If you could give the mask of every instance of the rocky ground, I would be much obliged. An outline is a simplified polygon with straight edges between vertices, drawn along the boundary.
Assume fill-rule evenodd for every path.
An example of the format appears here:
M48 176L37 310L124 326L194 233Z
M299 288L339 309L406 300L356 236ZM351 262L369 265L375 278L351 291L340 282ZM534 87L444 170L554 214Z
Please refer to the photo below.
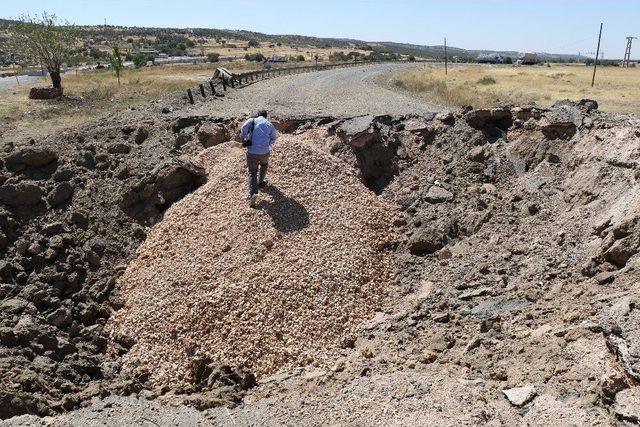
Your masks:
M292 208L309 213L307 226L282 231L299 220L271 221L256 249L237 237L239 220L227 216L267 217L276 196L267 192L257 213L242 204L242 177L223 179L241 168L240 153L229 140L237 121L204 114L205 102L182 110L178 97L39 140L6 142L0 186L2 240L0 356L0 418L23 414L52 415L81 406L86 408L55 417L24 416L5 422L9 425L159 424L200 425L610 425L640 422L640 337L637 281L640 258L640 206L637 193L640 122L635 116L601 114L592 101L562 103L550 109L526 107L399 115L363 115L311 118L281 117L277 125L286 136L273 172ZM192 330L176 330L162 349L151 346L153 325L140 302L146 294L157 311L159 331L167 334L166 321L184 314L182 303L163 304L164 282L177 275L163 268L153 277L153 257L162 265L178 262L189 286L166 295L184 297L197 288L200 271L208 303L225 300L215 293L221 282L217 261L238 252L287 263L298 255L306 230L318 237L320 280L309 285L317 292L288 301L279 297L276 261L256 271L264 296L253 305L278 312L286 301L294 312L309 302L317 310L318 293L340 284L328 300L343 304L346 317L333 330L307 331L285 316L267 321L267 335L242 327L219 339L217 327L202 345L191 346ZM346 257L364 267L378 259L392 262L394 284L385 284L384 273L366 289L381 298L370 304L337 268L334 282L323 267ZM280 340L291 330L311 334L303 345L316 357L264 370L259 359L233 346L261 350L274 345L299 355L299 343ZM177 351L193 351L189 374L176 381L157 381L161 363L136 371L141 347L158 360ZM296 186L292 176L313 180L312 164L334 172L321 176L320 191ZM302 274L313 274L313 262L287 272L291 287L303 294ZM323 329L337 318L332 308L311 312ZM386 223L388 243L366 236ZM178 256L174 247L189 248L191 259ZM211 257L212 271L201 271L204 257ZM222 204L202 213L217 195ZM125 318L143 323L127 331ZM341 237L353 251L342 252Z

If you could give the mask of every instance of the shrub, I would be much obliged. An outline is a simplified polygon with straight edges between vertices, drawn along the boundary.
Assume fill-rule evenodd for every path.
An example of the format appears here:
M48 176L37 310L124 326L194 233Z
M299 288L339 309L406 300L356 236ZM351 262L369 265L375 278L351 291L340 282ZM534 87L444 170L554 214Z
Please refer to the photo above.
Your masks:
M248 41L248 47L259 47L260 45L260 44L257 40L253 39L252 39Z
M245 60L248 61L261 62L265 60L266 59L260 52L253 54L245 54Z
M348 61L350 58L343 52L332 52L329 56L329 61L335 62L339 62Z
M302 62L306 60L305 57L301 54L299 55L298 55L296 59L298 60L296 61L300 61ZM634 65L635 67L635 64Z
M496 84L496 81L493 77L486 75L484 76L478 80L478 83L484 85Z
M136 68L140 68L146 65L147 61L152 61L153 63L155 59L152 55L146 56L142 54L135 54L132 59L135 67Z
M216 53L211 53L207 55L207 61L210 62L219 62L219 60L220 54Z

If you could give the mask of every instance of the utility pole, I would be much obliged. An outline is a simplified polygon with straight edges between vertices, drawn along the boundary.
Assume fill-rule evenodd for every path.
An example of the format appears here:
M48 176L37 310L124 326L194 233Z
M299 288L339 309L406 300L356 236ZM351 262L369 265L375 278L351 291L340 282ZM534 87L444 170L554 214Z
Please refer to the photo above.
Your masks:
M448 58L447 49L446 36L444 39L444 44L445 62L445 75L449 74L448 73Z
M603 23L601 23L600 26L598 42L597 46L596 55L594 63L594 68L593 73L591 86L593 87L595 82L596 71L600 48L601 38L602 33Z
M631 54L632 41L638 37L627 36L629 37L626 37L627 41L627 45L625 50L625 54L623 62L623 67L629 67L629 65Z

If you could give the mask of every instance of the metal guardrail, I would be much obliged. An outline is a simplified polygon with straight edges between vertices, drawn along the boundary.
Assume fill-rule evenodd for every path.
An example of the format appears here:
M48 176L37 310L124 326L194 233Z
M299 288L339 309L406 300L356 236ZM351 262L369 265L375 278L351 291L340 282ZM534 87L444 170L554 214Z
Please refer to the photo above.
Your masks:
M235 74L233 74L229 77L220 77L216 79L209 80L206 84L199 84L196 93L199 92L203 99L207 98L209 91L211 96L215 97L231 88L242 87L254 82L284 75L296 74L340 68L352 67L376 63L395 62L402 62L400 61L386 61L364 62L346 62L293 67L271 68ZM194 92L190 87L187 91L187 98L190 104L195 104Z

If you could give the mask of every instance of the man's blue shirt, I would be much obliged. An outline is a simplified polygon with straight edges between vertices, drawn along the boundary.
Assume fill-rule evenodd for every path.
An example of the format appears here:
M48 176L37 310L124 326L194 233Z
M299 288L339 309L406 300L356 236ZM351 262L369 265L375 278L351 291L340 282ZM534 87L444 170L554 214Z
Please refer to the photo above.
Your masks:
M259 117L249 119L241 126L241 136L243 140L251 133L251 124L253 120L252 144L247 148L247 152L251 154L267 154L270 150L270 146L276 141L276 130L272 123L262 116L257 116Z

